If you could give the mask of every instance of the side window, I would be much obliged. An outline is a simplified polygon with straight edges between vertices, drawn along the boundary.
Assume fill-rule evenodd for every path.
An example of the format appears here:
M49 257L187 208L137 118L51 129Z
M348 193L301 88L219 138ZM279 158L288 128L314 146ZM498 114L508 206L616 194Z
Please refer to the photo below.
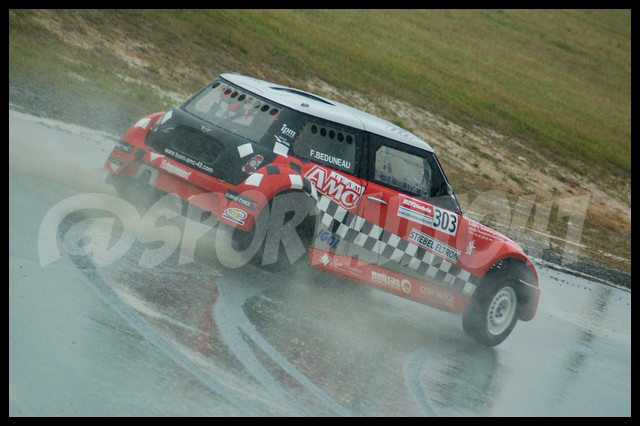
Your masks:
M374 180L385 185L414 196L430 197L433 184L432 174L432 170L427 157L422 157L418 155L396 149L386 145L380 145L375 153L374 168Z
M323 123L315 121L309 121L302 130L300 135L293 145L293 152L296 156L342 171L354 174L356 167L356 159L357 131L339 127L331 123Z

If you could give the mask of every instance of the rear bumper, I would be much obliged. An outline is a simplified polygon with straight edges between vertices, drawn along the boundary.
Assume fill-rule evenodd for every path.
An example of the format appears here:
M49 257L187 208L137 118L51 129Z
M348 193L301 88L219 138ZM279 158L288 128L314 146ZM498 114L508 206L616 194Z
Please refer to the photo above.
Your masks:
M197 172L188 168L161 155L151 154L150 150L139 148L133 153L123 153L116 147L112 153L105 163L104 168L107 172L106 182L116 187L125 188L132 185L147 186L150 192L155 192L154 197L159 198L167 194L172 194L203 211L209 212L224 222L241 230L247 232L253 227L254 217L249 217L241 224L232 221L226 220L222 214L228 207L234 207L234 203L225 198L225 193L234 187L223 183L207 175L200 183L207 188L192 183L185 178ZM184 171L183 177L177 175Z

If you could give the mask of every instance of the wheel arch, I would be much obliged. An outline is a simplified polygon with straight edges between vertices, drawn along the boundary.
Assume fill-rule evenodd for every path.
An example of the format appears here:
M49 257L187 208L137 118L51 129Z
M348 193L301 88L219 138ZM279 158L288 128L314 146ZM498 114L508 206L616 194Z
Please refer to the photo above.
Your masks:
M516 290L518 298L518 319L524 321L529 321L534 317L538 304L540 292L538 285L538 276L535 267L527 257L518 253L512 253L502 257L491 265L481 280L493 279L497 276L501 279L506 279L515 283Z
M246 225L242 226L235 226L245 232L250 232L253 228L258 217L266 206L270 206L273 200L278 196L288 193L302 192L313 198L317 201L317 194L313 186L299 171L291 167L297 165L292 158L289 164L284 164L279 156L275 161L262 167L252 174L233 190L242 195L250 195L257 203L254 210L246 211L249 217ZM233 207L243 207L232 202L228 204Z
M303 220L301 225L304 232L312 237L317 226L317 223L320 217L317 202L318 201L317 197L312 194L311 190L305 190L306 184L304 188L298 189L289 188L285 187L280 189L280 191L275 193L269 198L268 203L271 207L271 203L279 196L290 194L303 194L308 197L310 203L313 203L313 207L309 206L313 213L308 214ZM308 182L305 177L303 180Z
M247 212L250 218L245 226L233 226L248 234L250 234L254 229L259 216L263 214L265 207L269 212L271 216L272 210L273 202L277 197L288 194L304 194L314 206L309 206L312 213L303 219L302 228L306 234L311 234L315 230L318 214L317 202L318 198L315 189L309 181L301 175L300 178L301 185L293 185L291 180L286 177L294 173L285 169L281 175L272 175L273 179L269 182L264 182L264 178L259 186L244 186L238 189L240 194L251 193L262 196L256 198L258 202L255 210ZM235 206L235 202L229 204Z

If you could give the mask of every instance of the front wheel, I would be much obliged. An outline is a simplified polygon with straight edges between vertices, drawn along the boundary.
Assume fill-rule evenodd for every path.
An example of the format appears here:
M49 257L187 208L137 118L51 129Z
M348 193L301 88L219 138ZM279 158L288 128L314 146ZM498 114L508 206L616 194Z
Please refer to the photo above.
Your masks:
M466 333L480 343L486 346L496 346L506 339L515 326L518 319L518 293L514 283L494 275L484 280L474 293L467 309L463 314L463 328Z

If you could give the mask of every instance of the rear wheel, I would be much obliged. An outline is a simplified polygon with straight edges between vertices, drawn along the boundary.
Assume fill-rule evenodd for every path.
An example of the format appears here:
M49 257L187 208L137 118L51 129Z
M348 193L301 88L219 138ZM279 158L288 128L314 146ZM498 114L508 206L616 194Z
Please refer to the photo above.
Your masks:
M519 294L516 287L516 281L509 277L495 273L488 273L482 281L474 293L467 309L463 314L463 328L466 333L480 343L486 346L496 346L506 339L515 326L518 319Z
M308 248L312 245L315 226L315 218L313 214L316 202L303 192L289 192L276 195L259 216L254 227L247 233L231 229L228 225L220 224L233 233L232 244L235 251L246 251L256 238L262 239L259 248L249 261L253 264L267 270L275 272L287 270L291 265L305 261ZM266 226L266 231L259 229Z

